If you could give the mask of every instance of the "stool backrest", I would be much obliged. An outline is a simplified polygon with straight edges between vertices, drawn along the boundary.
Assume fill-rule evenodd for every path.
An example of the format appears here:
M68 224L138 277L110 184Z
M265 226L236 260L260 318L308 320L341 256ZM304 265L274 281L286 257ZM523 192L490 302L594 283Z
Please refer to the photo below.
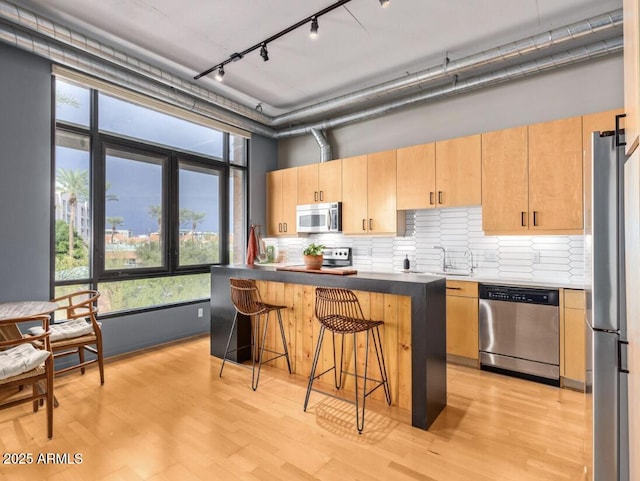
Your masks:
M350 289L338 288L316 287L316 292L315 315L320 320L330 317L339 316L357 319L365 319L358 298Z
M265 306L261 299L257 286L254 280L249 279L229 278L231 299L238 312L245 315L254 315L262 313L265 309Z

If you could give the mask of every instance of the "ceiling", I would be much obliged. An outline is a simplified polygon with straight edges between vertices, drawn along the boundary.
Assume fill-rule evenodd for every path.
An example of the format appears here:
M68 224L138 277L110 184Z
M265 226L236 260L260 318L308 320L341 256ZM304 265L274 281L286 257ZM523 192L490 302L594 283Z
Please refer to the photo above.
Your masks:
M260 104L265 114L277 115L434 66L442 64L446 55L452 60L623 7L622 0L393 0L387 8L380 8L379 0L354 0L319 18L319 38L309 38L309 26L305 25L268 45L270 61L264 62L257 51L225 67L224 83L216 81L212 74L195 81L195 75L330 5L333 0L23 0L13 3L159 67L179 77L251 108Z

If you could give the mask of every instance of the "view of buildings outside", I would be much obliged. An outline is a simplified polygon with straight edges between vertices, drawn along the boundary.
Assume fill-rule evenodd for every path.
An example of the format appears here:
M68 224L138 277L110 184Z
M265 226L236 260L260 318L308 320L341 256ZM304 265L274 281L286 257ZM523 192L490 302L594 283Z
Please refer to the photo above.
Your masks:
M168 235L178 234L178 265L182 266L214 264L220 262L219 242L220 222L220 177L222 170L197 161L178 161L178 226L171 226L166 217L167 194L165 190L169 156L110 146L105 151L105 195L98 205L104 205L104 226L96 226L95 235L104 236L104 271L115 271L167 267L164 242ZM76 280L85 282L91 278L91 255L92 237L90 177L90 136L58 128L56 136L56 190L55 194L56 244L56 281ZM222 132L175 118L138 105L100 94L100 129L153 142L161 140L171 146L222 158ZM102 313L204 298L210 295L209 273L130 280L100 282ZM89 126L89 89L57 80L57 119L78 126ZM244 170L233 168L229 180L230 195L229 228L231 257L242 256L244 244ZM245 159L243 138L230 136L230 157ZM235 234L239 236L241 249L233 248Z

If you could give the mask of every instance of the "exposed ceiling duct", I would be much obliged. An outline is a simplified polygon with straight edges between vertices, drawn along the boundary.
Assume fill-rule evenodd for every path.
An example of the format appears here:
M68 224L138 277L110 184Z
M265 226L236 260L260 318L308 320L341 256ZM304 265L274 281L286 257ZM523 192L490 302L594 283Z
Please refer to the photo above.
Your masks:
M316 117L341 108L352 106L358 103L379 99L392 94L397 94L410 88L429 82L433 82L476 69L530 54L621 26L623 19L622 9L614 11L578 22L537 35L513 42L456 60L451 60L440 65L338 97L274 117L270 126L276 127L301 121L312 116Z
M268 116L256 109L245 106L193 84L130 55L5 1L0 0L0 41L44 57L56 63L105 80L153 98L270 138L282 138L311 133L313 129L327 129L367 119L415 104L477 89L620 51L623 47L621 36L539 59L458 80L442 87L441 82L462 73L471 75L474 71L511 60L573 41L587 42L590 35L604 34L621 26L623 10L617 10L450 62L343 96L328 100L275 117ZM418 87L424 90L401 98L396 96L403 91ZM360 103L375 101L383 104L354 111ZM305 121L309 123L277 131L274 127ZM328 118L328 113L339 109L351 109L348 113ZM435 84L439 81L440 85L427 90L425 84ZM319 116L325 117L322 121L311 121Z
M326 162L332 159L332 152L331 147L324 134L319 130L311 127L310 131L320 148L320 162Z
M280 131L276 135L277 139L307 134L316 129L329 129L380 116L396 110L421 103L471 91L532 75L610 54L622 52L623 42L622 38L618 37L562 53L481 75L464 79L447 86L439 87L378 106L339 116L330 119Z

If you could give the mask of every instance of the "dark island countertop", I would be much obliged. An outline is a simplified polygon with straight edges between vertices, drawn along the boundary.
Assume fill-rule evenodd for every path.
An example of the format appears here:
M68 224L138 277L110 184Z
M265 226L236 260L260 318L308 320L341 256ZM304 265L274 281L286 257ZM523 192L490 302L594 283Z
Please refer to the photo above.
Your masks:
M236 277L282 283L332 287L340 287L356 290L391 294L411 297L411 333L412 425L427 430L446 404L446 286L444 277L417 274L361 272L351 275L333 275L279 270L274 266L229 265L211 267L211 355L222 357L235 311L230 299L229 277Z

